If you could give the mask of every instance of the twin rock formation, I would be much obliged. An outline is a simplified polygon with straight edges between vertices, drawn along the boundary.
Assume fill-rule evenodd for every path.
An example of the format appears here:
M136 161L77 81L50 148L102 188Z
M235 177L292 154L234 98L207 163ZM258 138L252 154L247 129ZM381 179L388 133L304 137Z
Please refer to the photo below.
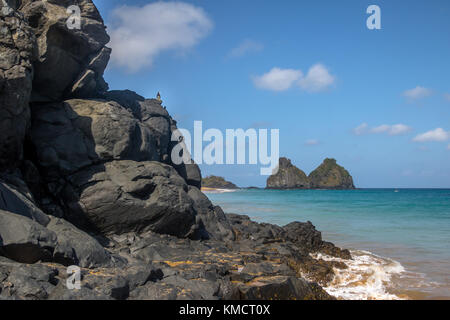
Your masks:
M157 99L146 99L131 91L109 91L103 76L111 51L106 45L109 40L102 18L91 0L0 0L0 299L235 299L262 298L332 299L316 282L325 285L332 280L334 266L329 262L311 258L310 253L321 252L346 259L350 259L350 253L324 241L311 223L296 223L283 227L255 223L242 216L226 216L220 207L214 206L201 191L201 174L197 165L174 165L169 157L174 146L170 139L176 129L176 123ZM65 287L66 269L70 264L82 267L82 289L70 291ZM72 4L81 8L81 29L68 29L66 23L68 18L67 9ZM315 282L308 282L301 277L307 273Z
M304 172L292 164L290 159L285 158L280 158L278 172L267 179L267 189L355 189L351 175L349 174L347 170L337 164L335 159L325 159L321 165L307 176Z

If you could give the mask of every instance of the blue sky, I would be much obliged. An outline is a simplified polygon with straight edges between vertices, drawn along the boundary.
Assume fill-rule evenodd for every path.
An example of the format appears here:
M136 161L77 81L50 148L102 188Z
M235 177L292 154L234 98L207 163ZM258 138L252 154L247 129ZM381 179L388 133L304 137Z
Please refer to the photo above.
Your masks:
M168 109L181 128L192 129L194 120L202 120L204 128L224 129L259 127L280 129L280 154L289 158L307 174L320 164L325 157L333 157L351 172L357 187L450 187L450 2L446 0L422 1L364 1L360 0L334 1L219 1L201 0L177 2L94 0L103 16L112 37L113 56L104 77L112 89L131 89L146 97L154 97L159 90ZM214 174L223 176L241 186L264 186L266 177L259 175L259 166L219 165L201 165L203 175ZM367 6L377 4L381 10L381 30L369 30L366 26Z

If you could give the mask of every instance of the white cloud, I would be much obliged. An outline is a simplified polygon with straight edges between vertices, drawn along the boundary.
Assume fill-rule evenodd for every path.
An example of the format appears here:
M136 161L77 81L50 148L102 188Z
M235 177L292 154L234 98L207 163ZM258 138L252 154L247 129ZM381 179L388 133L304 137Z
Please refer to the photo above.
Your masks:
M316 139L309 139L311 140L307 140L305 143L305 145L310 146L312 146L320 144L320 141Z
M449 140L450 138L450 132L445 131L441 128L437 128L435 129L418 135L412 140L415 142L441 141L440 142Z
M202 8L184 2L155 2L141 7L124 5L113 10L110 30L112 53L112 61L115 65L126 68L129 72L135 72L143 68L152 66L156 57L164 51L174 50L183 52L193 47L212 30L213 24Z
M303 72L301 70L291 69L272 68L269 72L259 76L254 76L253 79L255 86L261 89L265 89L275 91L284 91L289 89L296 85L305 91L312 93L322 91L326 89L334 83L335 77L330 74L325 66L321 64L316 64L310 68L306 76L303 76Z
M246 39L237 46L230 51L229 56L234 58L241 57L247 54L252 53L258 52L262 50L263 50L264 46L260 43L249 39Z
M380 134L385 133L390 135L393 136L404 134L409 132L413 129L412 128L406 125L402 124L388 125L386 124L371 128L369 127L367 123L363 123L357 127L353 129L354 134L356 135L360 135L368 133L375 134Z
M372 134L373 133L387 133L392 136L404 134L412 130L409 126L402 124L396 124L394 125L382 125L371 129Z
M299 84L302 89L309 92L317 92L325 90L333 84L336 78L330 74L328 70L324 65L320 64L316 64L310 68L306 76L299 81Z
M409 90L404 91L403 94L409 101L415 101L426 97L432 94L432 90L424 87L418 86L414 88Z
M366 133L368 126L368 124L367 123L363 123L361 124L355 128L353 130L354 134L357 135L361 135L365 133Z
M253 77L254 84L257 88L270 90L275 91L284 91L290 89L293 85L296 82L302 77L302 73L300 70L288 69L281 69L276 67L271 69L268 73L258 76Z

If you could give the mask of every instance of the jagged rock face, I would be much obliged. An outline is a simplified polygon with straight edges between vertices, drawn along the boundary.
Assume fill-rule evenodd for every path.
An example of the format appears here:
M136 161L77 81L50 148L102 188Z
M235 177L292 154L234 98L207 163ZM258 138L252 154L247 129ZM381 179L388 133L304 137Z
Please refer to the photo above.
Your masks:
M208 176L208 177L202 179L202 187L210 188L227 189L238 189L238 187L234 184L228 181L226 181L223 177L213 176Z
M27 0L21 0L20 11L24 14L37 37L38 61L34 64L35 70L35 75L33 83L33 101L57 101L69 97L77 97L81 98L94 97L107 91L107 85L103 79L103 73L109 59L111 50L105 46L109 41L102 18L91 0L68 0L64 1L50 0L45 1ZM70 5L77 5L81 10L81 29L69 29L66 24L70 16L67 10ZM60 70L63 65L64 71Z
M309 189L310 185L308 178L304 172L292 164L290 159L284 158L279 158L279 167L278 171L275 175L271 175L267 180L267 189Z
M316 169L310 173L309 178L311 182L311 187L321 189L355 189L352 178L348 171L344 168L338 165L335 159L325 159L323 163Z
M23 154L23 143L26 132L29 125L30 113L28 104L32 88L33 70L32 64L34 57L35 43L35 39L34 35L21 14L13 10L14 6L9 6L6 2L1 2L0 19L0 171L15 167L22 158Z

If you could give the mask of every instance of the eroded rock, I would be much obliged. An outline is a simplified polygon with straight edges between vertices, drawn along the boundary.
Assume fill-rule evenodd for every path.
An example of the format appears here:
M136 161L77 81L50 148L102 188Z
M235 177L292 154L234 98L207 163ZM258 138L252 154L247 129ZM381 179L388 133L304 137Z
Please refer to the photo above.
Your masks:
M34 35L22 14L14 10L16 5L9 1L9 5L3 1L1 4L0 17L0 171L16 167L23 156L23 141L29 125L30 118L29 101L32 88L33 70L32 64L35 57L35 50L36 44Z

